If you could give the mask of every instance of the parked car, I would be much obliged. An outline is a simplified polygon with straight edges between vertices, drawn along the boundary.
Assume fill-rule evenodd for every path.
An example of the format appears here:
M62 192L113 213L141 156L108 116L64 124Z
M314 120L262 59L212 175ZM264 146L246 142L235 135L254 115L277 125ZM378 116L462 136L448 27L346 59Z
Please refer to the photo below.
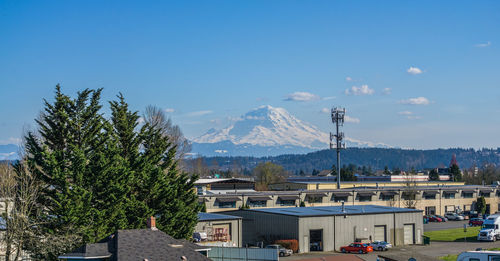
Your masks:
M445 214L445 218L447 218L449 220L463 221L464 219L464 217L455 213L447 213Z
M278 253L280 257L284 256L288 256L292 255L293 251L291 249L287 249L282 246L277 244L272 244L274 245L268 245L265 247L271 249L275 249L280 253Z
M442 222L442 219L436 216L432 215L433 216L429 216L429 221L432 222Z
M469 220L469 226L482 226L484 221L483 219L479 218L473 218Z
M427 224L429 222L429 218L427 216L423 216L423 224Z
M464 215L468 216L470 218L468 219L474 218L478 218L479 216L478 212L476 211L464 211Z
M364 243L351 243L350 245L341 247L340 249L342 253L349 253L353 252L358 253L366 253L371 252L373 251L373 247L368 244Z
M373 250L383 251L387 251L388 249L392 248L392 244L389 243L384 241L375 241L370 244L373 248Z
M442 220L439 222L445 222L449 220L445 217L440 215L436 215L436 217L440 218Z

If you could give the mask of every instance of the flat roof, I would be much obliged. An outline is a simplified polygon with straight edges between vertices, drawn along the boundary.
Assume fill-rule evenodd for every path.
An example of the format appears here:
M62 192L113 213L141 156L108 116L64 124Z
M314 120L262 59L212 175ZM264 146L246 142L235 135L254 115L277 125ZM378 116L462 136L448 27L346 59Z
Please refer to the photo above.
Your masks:
M348 215L380 214L389 213L403 213L422 212L422 210L403 208L391 207L387 206L367 205L350 205L344 207L346 212L342 212L342 206L309 207L281 208L254 209L246 210L247 211L261 212L268 213L292 216L302 217L325 216Z
M198 221L210 221L221 220L225 220L242 219L242 217L229 215L221 214L209 213L201 212L199 213L198 214Z
M228 182L243 183L255 183L255 181L249 178L248 179L246 178L201 178L203 179L199 179L193 183L196 185L203 184L208 184Z

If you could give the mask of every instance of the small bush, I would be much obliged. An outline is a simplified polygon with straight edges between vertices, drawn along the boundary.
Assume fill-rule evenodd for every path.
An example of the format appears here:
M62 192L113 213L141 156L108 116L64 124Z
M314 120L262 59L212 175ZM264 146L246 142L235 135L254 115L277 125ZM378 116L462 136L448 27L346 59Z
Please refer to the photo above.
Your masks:
M298 240L294 239L290 239L286 240L278 240L273 243L278 244L288 249L290 249L295 253L299 252L298 251Z

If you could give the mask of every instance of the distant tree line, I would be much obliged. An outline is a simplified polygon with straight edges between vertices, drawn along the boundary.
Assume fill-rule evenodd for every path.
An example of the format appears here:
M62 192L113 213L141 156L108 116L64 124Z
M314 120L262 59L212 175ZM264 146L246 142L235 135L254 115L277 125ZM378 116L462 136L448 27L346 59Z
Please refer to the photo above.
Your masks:
M473 166L481 166L484 164L489 164L500 165L500 148L494 149L483 149L479 150L458 148L450 149L422 150L411 150L384 148L349 148L341 152L341 156L342 160L341 164L344 165L354 164L358 166L365 166L374 170L382 170L386 167L393 173L397 173L403 170L410 171L412 167L417 170L448 167L451 155L455 154L458 161L462 169L467 169ZM300 174L301 169L307 175L316 170L320 171L330 169L332 165L336 163L336 156L334 151L328 150L299 155L284 155L272 157L203 157L187 160L188 168L196 161L202 161L210 168L216 163L218 169L233 169L236 164L239 168L251 170L256 167L259 163L266 162L271 162L282 166L287 172Z

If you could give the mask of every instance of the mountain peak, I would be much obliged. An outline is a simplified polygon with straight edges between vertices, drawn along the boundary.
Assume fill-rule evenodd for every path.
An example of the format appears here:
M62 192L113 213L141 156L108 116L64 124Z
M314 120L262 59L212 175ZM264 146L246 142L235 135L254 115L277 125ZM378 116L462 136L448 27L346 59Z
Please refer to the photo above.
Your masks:
M268 156L272 155L305 153L328 148L329 146L329 134L321 131L316 127L306 122L301 121L292 115L285 109L268 105L264 105L253 109L246 113L230 126L219 130L210 129L204 134L193 140L193 152L200 153L207 155L219 155L216 151L226 151L225 155L251 155L256 156L256 153L263 156ZM385 144L377 144L346 138L349 146L367 147L380 146L384 147Z
M230 141L235 145L245 144L265 146L298 146L313 149L325 148L328 143L328 135L320 131L314 126L301 121L290 114L283 108L276 108L269 105L265 105L256 108L245 114L237 121L234 124L216 132L210 131L195 139L194 141L200 143L214 143L222 141Z

